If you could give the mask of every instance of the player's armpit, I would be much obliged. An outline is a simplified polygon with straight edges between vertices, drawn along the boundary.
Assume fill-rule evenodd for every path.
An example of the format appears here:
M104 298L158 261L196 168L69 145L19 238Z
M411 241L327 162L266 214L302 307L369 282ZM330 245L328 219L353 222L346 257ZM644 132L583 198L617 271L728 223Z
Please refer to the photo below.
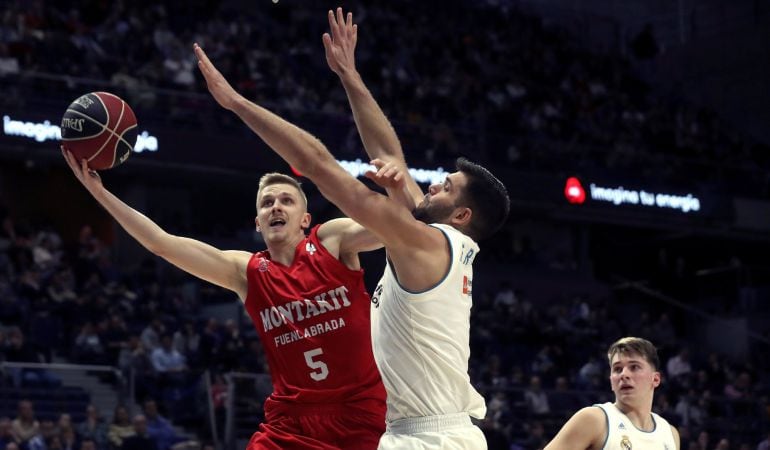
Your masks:
M353 220L349 218L337 218L329 221L321 225L318 230L318 238L324 246L331 254L339 259L342 254L355 254L366 251L370 251L382 248L383 245L375 235Z

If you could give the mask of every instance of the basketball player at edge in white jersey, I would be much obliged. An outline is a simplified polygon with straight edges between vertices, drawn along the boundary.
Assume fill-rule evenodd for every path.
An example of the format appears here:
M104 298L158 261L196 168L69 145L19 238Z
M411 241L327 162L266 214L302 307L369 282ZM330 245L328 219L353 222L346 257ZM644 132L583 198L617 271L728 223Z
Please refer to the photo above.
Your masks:
M595 405L581 409L571 417L544 450L622 450L645 449L680 450L680 440L678 431L663 418L652 412L654 391L661 383L657 350L651 342L645 339L634 337L624 337L611 345L607 352L610 368L610 383L615 396L615 402Z
M281 145L282 127L293 126L277 119L273 113L249 101L236 92L208 59L203 50L196 45L195 52L210 93L222 107L235 113L281 157L315 183L323 195L349 216L368 229L385 245L388 260L385 272L372 297L372 341L375 358L387 391L387 430L380 441L378 449L487 449L486 441L480 429L471 423L471 417L482 418L486 412L485 400L471 385L468 373L470 316L472 287L472 263L479 250L476 241L494 233L507 219L510 203L505 186L485 168L461 158L457 163L457 171L448 175L444 182L432 185L424 197L402 164L389 160L375 164L380 170L375 177L394 170L402 172L401 184L392 188L404 190L419 205L412 211L401 202L374 191L346 172L320 142L310 138L302 145ZM356 73L352 60L357 31L349 13L346 21L339 8L336 15L329 13L331 35L323 36L330 67L340 76L349 98L364 143L374 133L392 134L393 130ZM402 153L397 137L379 139L379 143L389 142L388 154L397 155Z

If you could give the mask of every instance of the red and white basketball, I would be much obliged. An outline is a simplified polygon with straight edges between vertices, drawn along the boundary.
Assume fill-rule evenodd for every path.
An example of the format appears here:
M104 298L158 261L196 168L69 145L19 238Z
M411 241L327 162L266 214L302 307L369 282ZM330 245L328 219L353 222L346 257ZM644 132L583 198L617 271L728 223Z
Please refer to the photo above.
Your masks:
M105 92L92 92L79 97L69 105L62 118L61 127L62 145L75 156L76 160L86 159L90 168L96 170L108 169L119 165L129 157L137 138L137 121L133 111L126 102L116 95Z

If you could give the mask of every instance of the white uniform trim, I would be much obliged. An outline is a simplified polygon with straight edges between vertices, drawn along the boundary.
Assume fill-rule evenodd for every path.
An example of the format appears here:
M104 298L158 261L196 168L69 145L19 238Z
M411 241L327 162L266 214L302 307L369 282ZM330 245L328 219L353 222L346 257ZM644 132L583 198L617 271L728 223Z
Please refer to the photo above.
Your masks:
M676 450L676 445L671 426L665 419L655 413L651 413L654 426L652 431L644 431L637 428L626 415L619 410L612 402L595 405L603 411L607 420L607 433L602 450L644 450L649 449Z

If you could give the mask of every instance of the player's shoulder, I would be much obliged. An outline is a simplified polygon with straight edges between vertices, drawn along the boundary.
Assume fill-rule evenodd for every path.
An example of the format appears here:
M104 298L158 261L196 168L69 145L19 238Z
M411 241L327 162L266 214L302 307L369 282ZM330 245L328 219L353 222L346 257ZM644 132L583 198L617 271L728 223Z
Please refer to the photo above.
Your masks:
M315 233L319 240L323 240L331 238L341 238L352 229L359 225L352 219L346 217L340 218L332 219L314 227Z
M605 410L599 405L592 405L583 408L576 412L573 417L580 421L583 423L602 424L607 422L607 414Z

